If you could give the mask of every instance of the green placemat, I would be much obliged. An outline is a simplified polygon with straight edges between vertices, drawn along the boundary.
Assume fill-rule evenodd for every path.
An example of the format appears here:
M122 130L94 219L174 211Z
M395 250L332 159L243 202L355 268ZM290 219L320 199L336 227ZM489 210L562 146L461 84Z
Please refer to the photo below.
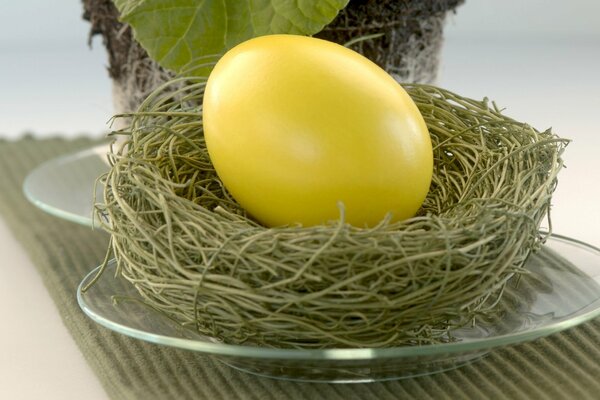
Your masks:
M344 400L363 399L600 399L600 320L595 320L568 331L528 343L493 351L484 359L455 370L424 377L370 384L331 384L297 383L257 377L236 371L207 356L138 341L112 332L94 323L81 312L76 301L76 288L83 276L104 258L108 238L104 233L58 219L44 213L28 203L22 193L22 182L29 171L45 160L97 144L88 138L68 141L58 139L37 140L26 138L16 142L0 141L0 213L30 256L37 268L66 326L111 398L116 399L336 399Z

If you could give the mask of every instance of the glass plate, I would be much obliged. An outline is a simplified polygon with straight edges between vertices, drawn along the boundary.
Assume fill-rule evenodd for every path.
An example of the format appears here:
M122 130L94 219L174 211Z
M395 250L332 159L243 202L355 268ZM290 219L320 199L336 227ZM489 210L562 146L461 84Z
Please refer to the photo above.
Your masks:
M24 194L33 204L52 215L87 226L92 226L93 199L95 193L98 198L102 198L102 186L95 187L95 183L98 177L109 170L109 166L106 160L106 155L108 148L107 143L89 149L50 160L42 164L32 171L26 178L23 185Z
M181 326L162 314L143 304L135 288L121 277L115 277L114 261L94 286L84 293L80 290L98 273L96 268L82 282L77 293L79 303L84 312L99 324L126 335L150 342L185 349L212 356L230 366L249 373L277 378L304 381L357 382L397 379L430 374L454 368L476 360L495 348L532 340L569 328L600 315L600 250L574 239L553 235L548 240L540 252L530 257L526 265L529 274L523 275L518 282L509 284L499 305L498 317L452 332L459 341L448 343L410 347L307 350L266 348L223 344Z

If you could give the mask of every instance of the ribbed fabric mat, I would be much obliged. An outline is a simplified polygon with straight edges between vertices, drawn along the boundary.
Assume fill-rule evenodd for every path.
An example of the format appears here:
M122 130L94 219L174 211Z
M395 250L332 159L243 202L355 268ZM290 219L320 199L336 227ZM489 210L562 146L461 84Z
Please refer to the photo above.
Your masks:
M105 253L108 237L103 233L47 215L27 202L22 193L22 183L28 172L43 161L97 144L89 139L72 140L25 138L16 142L0 141L0 213L33 260L65 324L111 399L261 399L327 399L335 400L370 399L600 399L600 319L595 320L564 332L528 343L496 350L483 359L455 370L424 377L370 384L333 384L297 383L253 376L236 371L207 356L142 342L114 333L94 323L80 311L75 298L76 287L87 272L100 263Z

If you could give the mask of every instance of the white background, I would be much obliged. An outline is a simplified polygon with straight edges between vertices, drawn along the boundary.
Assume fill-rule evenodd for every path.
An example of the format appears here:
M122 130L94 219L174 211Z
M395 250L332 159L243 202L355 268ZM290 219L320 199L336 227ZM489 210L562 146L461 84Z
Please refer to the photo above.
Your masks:
M47 1L43 0L9 1L3 0L0 9L0 137L16 137L27 131L39 135L61 134L74 135L85 133L97 134L106 130L106 122L112 114L111 87L106 71L107 60L100 39L95 39L91 50L87 45L87 35L89 24L81 19L82 9L81 2L76 0ZM545 82L546 92L550 92L558 79L574 80L582 86L587 78L593 86L599 79L594 75L582 77L580 63L589 61L569 58L549 60L543 55L551 56L543 47L575 42L593 43L596 47L600 41L600 2L592 0L468 0L450 20L446 30L446 45L440 83L463 92L471 90L457 86L470 78L477 79L472 86L481 89L472 95L486 95L497 98L496 92L501 90L509 95L503 103L514 108L514 101L521 93L518 85L504 85L506 79L513 78L534 80L534 84L550 75L532 76L515 69L489 71L490 76L484 80L481 73L474 76L465 66L470 64L453 45L465 46L472 42L485 43L487 48L497 45L521 48L526 52L537 51L542 57L539 69L555 70L559 75ZM538 92L531 95L537 95L544 105L566 104L575 102L571 96L550 96ZM569 65L573 67L571 76L566 76ZM553 61L561 63L559 72ZM532 58L525 58L531 68ZM488 53L478 56L491 57ZM478 58L477 53L468 56ZM556 119L547 122L555 124Z
M100 39L96 37L91 50L87 43L89 24L82 20L83 8L80 0L31 0L17 1L1 0L0 14L0 137L16 137L28 132L47 136L57 134L73 136L85 133L98 134L105 131L107 121L112 114L111 86L106 70L107 58Z
M600 130L597 120L600 108L600 78L597 72L600 61L600 2L592 0L468 0L448 22L438 85L475 98L488 96L506 109L507 114L542 129L552 126L559 135L573 139L565 155L568 168L561 172L559 185L554 198L553 218L555 231L600 246L599 180ZM47 0L3 1L0 10L0 138L17 138L27 131L39 136L60 135L73 136L82 134L101 135L112 113L111 86L106 70L107 60L101 43L97 38L91 50L87 45L88 23L81 21L82 5L76 0L51 2ZM4 255L0 267L0 317L3 322L0 338L0 398L21 399L102 399L106 396L64 328L30 261L0 220L0 254Z

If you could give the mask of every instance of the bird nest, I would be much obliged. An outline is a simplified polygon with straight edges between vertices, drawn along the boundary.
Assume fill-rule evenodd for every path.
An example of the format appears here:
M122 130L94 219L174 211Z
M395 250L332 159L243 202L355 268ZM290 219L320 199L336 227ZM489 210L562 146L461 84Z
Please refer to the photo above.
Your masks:
M414 84L404 86L424 117L433 143L434 171L430 192L416 217L400 222L381 221L377 226L362 229L345 223L343 206L338 220L314 227L288 226L269 228L254 222L226 191L210 162L203 135L201 101L205 84L203 79L176 78L159 88L131 115L131 127L117 133L127 136L124 142L114 145L109 155L110 171L100 179L105 186L104 198L97 206L97 216L111 235L111 249L117 262L117 272L132 283L149 306L166 314L183 325L225 343L288 348L373 347L423 344L452 340L452 329L472 322L492 312L508 280L525 272L524 264L530 252L537 250L545 238L538 229L548 211L566 141L547 131L543 132L503 115L492 102L472 100L433 86Z

